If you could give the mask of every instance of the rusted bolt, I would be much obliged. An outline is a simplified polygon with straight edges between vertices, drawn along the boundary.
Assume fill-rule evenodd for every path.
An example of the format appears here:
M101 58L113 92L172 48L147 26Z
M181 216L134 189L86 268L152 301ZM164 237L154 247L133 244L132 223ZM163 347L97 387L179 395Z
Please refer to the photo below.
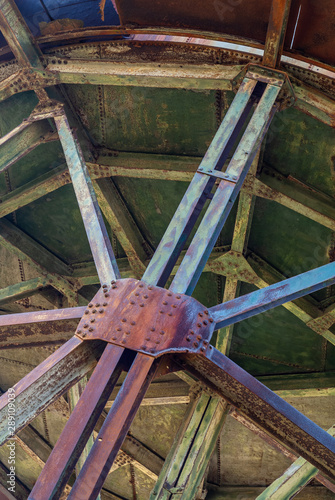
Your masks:
M172 293L170 292L167 293L168 296L172 296Z
M106 303L105 301L102 305L105 307L108 305L107 301Z
M94 329L95 328L91 327L89 329L90 332L94 331Z
M95 318L93 318L89 321L92 323L96 322L95 321Z
M194 342L193 345L195 348L199 347L199 343L198 342Z
M127 321L126 317L125 319L124 317L121 321L124 323Z
M163 331L164 330L160 331L160 335L164 335L166 333Z
M203 313L200 312L197 314L201 317L203 317Z
M197 325L199 328L203 326L201 325L203 324L199 323Z
M103 313L104 311L105 310L101 308L100 310L99 308L99 313Z
M202 324L207 325L208 323L208 321L206 320L202 322L204 323Z
M144 285L141 283L139 284L139 288L143 288Z
M80 334L83 332L79 329L78 331L77 329L77 333Z
M127 335L130 335L130 331L125 331L126 336Z
M142 296L145 298L143 299L147 299L148 297L148 295L146 294Z
M176 299L180 299L181 297L182 296L178 295L177 294Z
M209 318L209 322L212 323L213 323L213 319L211 318Z
M163 305L167 305L168 303L165 301L162 302Z
M208 315L209 313L207 309L206 311L205 309L204 314Z
M111 284L115 284L116 282L117 281L113 280L112 279Z
M113 286L110 288L115 289L118 287L116 285L111 285Z
M94 314L98 311L95 309L93 309L92 312Z
M197 337L197 341L198 339L199 341L203 338L202 337L201 335L197 335L196 339Z
M144 307L144 306L143 302L141 305L140 303L140 307Z
M155 328L153 327L150 329L153 333L155 330Z
M109 286L107 284L103 284L102 286L103 288L107 288Z
M107 293L103 296L105 296L105 298L109 297L109 294Z
M122 344L126 344L126 340L124 338L122 341Z
M139 296L139 293L137 292L136 291L135 296Z
M130 304L133 305L135 304L135 301L130 301Z
M146 337L145 338L146 341L150 341L150 337L148 336Z
M86 332L83 332L82 335L82 337L86 337L87 333L86 335Z
M87 310L86 309L85 314L89 314L89 312L91 311Z
M121 330L122 332L122 330L119 326L116 330L120 332Z
M152 290L154 288L152 286L148 286L148 290Z
M96 305L94 306L99 307L100 305L100 303L96 303Z
M156 344L158 345L159 343L160 345L160 341L158 340L156 340L155 343Z
M151 349L150 351L151 353L155 353L155 349Z
M192 335L194 334L194 331L192 330L191 329L189 333Z
M86 328L84 329L88 328L88 324L84 324L83 328Z
M178 305L174 304L173 303L172 308L177 308L177 306Z
M114 335L112 338L113 341L116 341L116 337Z
M160 314L164 314L164 311L162 310L159 311Z
M134 325L136 324L135 321L130 321L132 322L129 324Z
M201 350L203 352L207 351L206 350L206 348L205 347L201 347L200 351Z
M188 335L186 338L187 341L191 341L192 339L192 337Z
M168 316L172 316L172 313L170 312L169 311Z

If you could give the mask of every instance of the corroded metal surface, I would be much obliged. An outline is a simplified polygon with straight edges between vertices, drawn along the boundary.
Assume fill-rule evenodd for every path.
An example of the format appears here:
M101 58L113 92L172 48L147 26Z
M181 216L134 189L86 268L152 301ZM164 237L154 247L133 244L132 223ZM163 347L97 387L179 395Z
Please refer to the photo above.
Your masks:
M83 339L100 339L124 347L152 355L157 356L170 352L203 352L207 349L213 330L213 320L205 307L193 298L181 294L177 294L165 289L148 285L144 282L133 279L125 279L114 282L110 285L105 285L96 295L87 308L78 326L76 335Z

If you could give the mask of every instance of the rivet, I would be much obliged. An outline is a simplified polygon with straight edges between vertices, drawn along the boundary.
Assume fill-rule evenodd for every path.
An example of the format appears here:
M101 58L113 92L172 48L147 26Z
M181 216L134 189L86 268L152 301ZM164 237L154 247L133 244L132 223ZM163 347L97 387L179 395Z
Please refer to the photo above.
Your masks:
M94 314L98 311L95 309L93 309L92 312Z
M80 334L83 332L79 329L78 331L77 329L77 333Z
M148 290L152 290L154 288L152 286L148 286Z
M126 318L123 318L121 321L124 323L127 321Z
M144 285L141 283L139 284L139 288L143 288Z
M162 314L165 312L161 310L158 312Z
M122 344L126 344L126 340L124 338L122 341Z
M105 298L109 297L109 294L107 293L103 296L105 296Z
M145 344L144 346L143 344L140 348L141 350L145 350L146 348Z
M86 337L87 333L85 332L83 332L82 335L82 337Z
M117 281L113 280L112 279L111 284L115 284L116 282Z
M132 322L129 324L134 325L136 324L135 321L130 321Z
M107 288L109 286L107 284L103 284L102 286L103 288Z
M107 302L104 302L102 305L105 307L108 305Z
M155 353L155 349L151 349L150 351L151 353Z
M116 341L117 337L113 336L112 339L114 341Z
M167 305L167 302L165 301L162 302L163 305Z
M197 338L199 341L203 338L202 337L201 335L197 335L196 339Z
M148 295L146 294L142 296L145 298L143 299L147 299L148 297Z
M204 314L208 315L209 313L207 309L206 311L205 309Z
M100 305L100 303L96 303L95 307L99 307Z
M94 307L93 306L93 304L91 303L87 306L90 308Z
M208 321L204 320L206 321L203 321L203 324L206 325L208 324Z
M172 305L173 308L177 308L177 305L175 304Z
M122 330L119 326L116 330L120 332L121 330L122 332Z
M193 346L197 348L198 346L199 348L199 343L198 342L194 342L193 345Z
M136 303L134 301L130 301L130 304L133 305Z
M192 337L188 335L186 338L187 341L191 341L192 339Z
M144 306L143 302L141 305L140 303L140 307L144 307Z
M170 292L169 291L167 295L169 296L172 296L172 293Z
M125 331L125 334L128 335L130 334L130 331Z
M198 327L202 327L202 324L200 323L197 324Z
M146 342L147 341L150 341L150 337L145 337Z
M95 318L93 318L89 321L92 323L96 322L95 321Z
M203 343L206 347L208 345L208 341L204 340Z
M193 330L192 330L190 330L190 334L192 334L193 336L194 332Z
M178 295L177 294L176 299L180 299L181 297L182 296Z
M213 323L213 319L211 318L209 318L209 322L212 323Z
M153 327L150 329L153 333L155 330L155 328Z
M203 352L205 352L206 348L205 350L205 347L201 347L200 351L201 350Z
M155 340L155 344L158 344L156 345L160 344L160 342L158 339L156 342Z
M84 328L88 328L88 324L84 324L83 328L84 326Z
M172 313L170 312L169 311L168 316L172 316Z
M203 313L200 312L197 314L201 317L203 317Z
M118 287L116 285L111 285L113 286L110 288L115 289Z
M87 310L86 309L85 314L89 314L89 310Z
M94 331L94 329L95 328L91 327L89 329L90 332Z
M137 292L136 291L135 296L139 296L139 293Z
M160 335L164 335L166 333L163 331L164 330L160 331Z

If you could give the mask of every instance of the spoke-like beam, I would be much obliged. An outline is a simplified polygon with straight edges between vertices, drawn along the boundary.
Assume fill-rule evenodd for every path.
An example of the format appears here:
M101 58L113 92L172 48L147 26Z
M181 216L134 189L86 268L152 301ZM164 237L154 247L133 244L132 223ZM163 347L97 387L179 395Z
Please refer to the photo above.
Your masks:
M204 356L184 355L179 361L181 365L238 409L255 423L278 440L292 449L318 468L331 479L335 480L335 439L258 381L229 359L214 348L210 348Z
M42 278L38 277L33 279L15 284L2 289L0 289L0 307L6 304L28 297L37 293L41 291L45 287L50 285L48 278Z
M279 62L282 54L289 14L291 4L291 0L272 0L270 15L267 32L263 60L263 64L268 67L275 68Z
M231 301L212 307L210 311L216 323L216 328L221 328L268 310L283 304L331 285L335 283L335 263L330 263L318 268L288 279L252 293L243 296Z
M16 417L15 419L16 431L20 430L77 381L87 373L95 366L97 358L102 350L101 344L89 343L82 342L78 338L74 337L66 343L13 387L16 397ZM8 407L9 401L7 392L0 399L0 445L11 437L7 423Z
M64 112L59 115L55 117L55 121L59 136L62 145L80 210L91 249L101 283L107 283L120 277L114 254L98 204L82 153L78 143L73 136Z
M0 28L10 47L14 55L21 65L31 67L38 69L43 69L40 59L42 54L38 46L35 42L21 14L15 4L14 0L0 0Z
M95 190L99 205L110 227L126 253L129 262L135 274L136 278L140 279L144 273L146 268L144 263L148 256L145 251L146 242L137 225L127 208L123 200L114 183L111 179L103 179L92 182Z

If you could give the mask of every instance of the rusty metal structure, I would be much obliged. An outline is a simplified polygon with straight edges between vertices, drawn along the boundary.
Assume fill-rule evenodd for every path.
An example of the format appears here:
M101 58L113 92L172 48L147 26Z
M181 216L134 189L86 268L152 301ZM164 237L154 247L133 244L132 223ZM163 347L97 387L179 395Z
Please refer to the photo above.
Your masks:
M29 18L14 0L0 0L0 28L5 41L0 49L0 100L5 114L30 112L0 139L0 171L7 188L0 207L0 244L20 261L21 282L8 284L0 292L0 338L4 361L10 350L52 346L52 353L5 392L0 399L0 428L2 451L13 440L27 452L26 435L35 431L35 442L46 444L30 423L65 394L72 411L44 461L34 450L43 469L30 489L21 482L12 490L6 484L12 469L2 462L0 478L3 498L92 500L98 498L127 498L105 486L116 462L130 465L132 493L128 498L179 500L231 498L286 499L314 488L313 495L300 498L331 498L335 493L335 429L324 430L282 397L291 373L304 373L296 360L287 361L278 395L271 388L270 357L264 357L263 382L229 354L238 328L284 304L290 320L273 319L281 331L290 328L293 314L311 336L310 367L305 370L329 385L308 387L334 398L334 302L335 266L331 244L317 246L313 238L314 226L333 234L335 213L331 195L332 174L313 170L306 183L264 168L264 146L280 154L285 142L276 144L277 136L288 134L298 118L306 121L299 131L301 140L293 145L303 152L305 131L325 138L312 160L318 164L334 146L335 102L334 5L329 1L260 0L256 2L232 1L161 3L142 0L120 0L116 3L121 26L68 26L59 12L38 37L28 28ZM157 120L148 129L153 136L169 97L151 97L150 90L160 88L167 92L188 91L180 100L216 97L216 126L202 159L191 153L163 159L163 147L149 158L140 144L136 155L108 150L109 139L123 131L121 141L129 140L134 108L156 107ZM139 493L135 487L133 454L119 451L131 437L129 430L152 382L173 376L194 389L170 451L151 478L155 484ZM249 493L207 487L208 469L214 451L229 415L294 462L275 482ZM315 224L304 233L314 251L311 265L305 255L295 269L278 274L247 248L256 196ZM147 241L114 181L121 177L190 182L155 249ZM84 228L96 271L89 264L84 271L52 250L53 236L39 237L35 227L37 212L11 220L7 217L67 186L73 186L57 207L66 207L67 196L75 197L82 217L63 234L59 223L57 237L63 249L68 238L76 245L77 225ZM61 164L30 178L22 162L42 144L50 148L50 155L63 159ZM100 101L97 113L105 119L97 133L90 116L78 111L82 100L90 102L90 89L85 95L77 88L96 88ZM225 277L224 292L218 305L206 303L210 285L201 285L204 271ZM107 112L109 87L120 89L110 116ZM323 369L312 368L318 353L315 342L322 342ZM222 245L222 235L233 218L230 245ZM28 262L37 275L26 279L22 262ZM44 308L25 301L33 295L43 300ZM241 345L255 329L247 326L247 334L237 337ZM277 115L285 116L284 127L278 129ZM195 289L206 286L201 301ZM268 212L261 208L259 218L265 220ZM304 488L313 478L319 486ZM273 219L274 233L281 223ZM266 318L261 330L270 328ZM145 446L141 456L152 453ZM63 221L71 215L64 209ZM242 293L241 282L249 285ZM168 121L164 133L173 127Z

